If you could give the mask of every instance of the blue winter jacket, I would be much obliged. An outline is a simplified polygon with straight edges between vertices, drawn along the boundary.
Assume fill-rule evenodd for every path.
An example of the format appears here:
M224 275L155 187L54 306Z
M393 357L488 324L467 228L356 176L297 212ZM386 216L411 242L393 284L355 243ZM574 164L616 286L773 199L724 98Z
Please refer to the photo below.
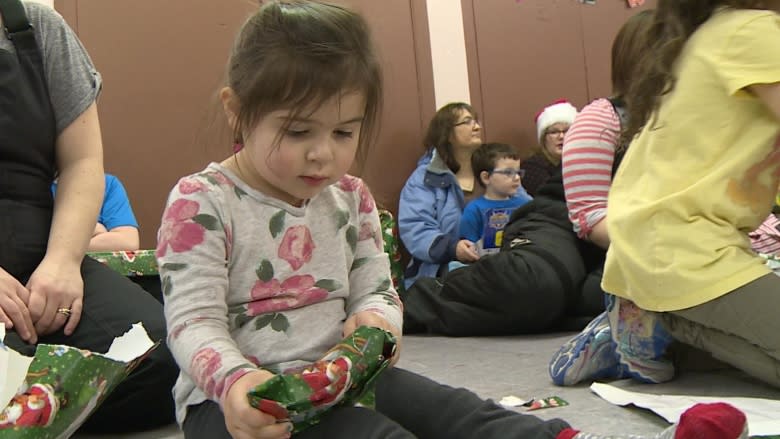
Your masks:
M398 227L400 238L412 257L404 275L404 283L407 288L419 277L435 277L446 272L447 263L455 259L455 251L459 238L459 224L465 203L464 196L455 176L433 149L419 160L417 167L408 179L400 195L398 217Z

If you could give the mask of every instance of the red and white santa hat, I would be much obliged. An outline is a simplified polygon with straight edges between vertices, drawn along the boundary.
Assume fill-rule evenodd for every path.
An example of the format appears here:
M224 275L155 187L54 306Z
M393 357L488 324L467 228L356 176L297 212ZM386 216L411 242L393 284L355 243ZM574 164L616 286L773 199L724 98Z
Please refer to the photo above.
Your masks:
M536 115L537 133L537 138L540 144L544 144L543 137L547 128L556 123L567 123L571 125L579 111L570 102L564 99L560 99L547 106Z

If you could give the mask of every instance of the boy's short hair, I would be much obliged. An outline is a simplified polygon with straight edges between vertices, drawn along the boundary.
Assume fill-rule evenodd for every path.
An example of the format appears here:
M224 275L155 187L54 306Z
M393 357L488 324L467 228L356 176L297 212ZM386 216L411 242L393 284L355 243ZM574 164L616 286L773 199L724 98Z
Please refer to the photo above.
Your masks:
M475 180L484 188L485 186L480 177L481 172L485 171L489 173L493 171L498 161L506 158L514 160L519 160L520 156L514 147L508 144L502 143L484 143L474 151L471 157L471 162Z

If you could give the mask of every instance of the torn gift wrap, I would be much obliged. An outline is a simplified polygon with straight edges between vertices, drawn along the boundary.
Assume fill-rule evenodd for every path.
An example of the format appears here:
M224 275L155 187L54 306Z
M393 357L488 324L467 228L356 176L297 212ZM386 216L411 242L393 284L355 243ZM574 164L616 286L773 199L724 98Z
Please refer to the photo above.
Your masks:
M0 439L62 439L70 437L105 398L157 345L150 340L142 324L138 323L122 336L115 339L107 353L101 354L62 345L38 344L34 357L26 357L2 344L5 334L5 328L0 324L0 409Z
M250 391L248 397L252 406L274 416L278 422L289 421L293 423L295 433L317 423L324 412L334 406L347 406L359 403L365 406L373 406L373 385L376 378L388 366L396 348L396 338L390 333L378 328L361 326L324 355L321 359L312 364L283 371Z

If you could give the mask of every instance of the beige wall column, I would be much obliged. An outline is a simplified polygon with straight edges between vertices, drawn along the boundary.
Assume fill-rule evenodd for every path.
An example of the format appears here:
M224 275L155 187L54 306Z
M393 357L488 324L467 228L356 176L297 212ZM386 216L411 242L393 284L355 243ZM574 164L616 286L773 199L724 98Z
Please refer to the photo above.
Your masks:
M439 108L449 102L458 101L470 102L469 80L468 75L461 0L427 0L427 6L433 68L435 99L436 107Z

